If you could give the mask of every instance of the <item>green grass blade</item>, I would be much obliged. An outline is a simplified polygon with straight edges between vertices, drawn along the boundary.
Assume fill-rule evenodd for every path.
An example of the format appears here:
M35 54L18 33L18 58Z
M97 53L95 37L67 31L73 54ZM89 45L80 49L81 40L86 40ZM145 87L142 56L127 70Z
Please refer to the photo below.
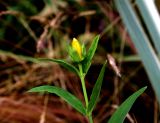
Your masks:
M20 55L14 54L14 53L1 50L0 51L0 55L4 55L17 59L21 59L27 61L33 62L33 63L48 62L54 62L59 64L69 70L77 74L78 76L79 73L77 69L78 68L76 68L72 65L68 63L63 60L55 59L40 58L35 58L27 56Z
M83 72L86 73L87 73L89 68L91 64L91 61L94 55L97 48L98 42L100 37L98 34L94 39L86 55L86 57L83 62L82 64L83 66Z
M0 49L0 55L4 56L2 55L6 56L11 57L11 58L20 60L27 61L35 63L38 63L39 62L37 58L35 58L27 56L15 54L11 52L5 51Z
M107 123L123 123L124 120L127 114L131 108L133 104L140 95L145 91L147 87L144 87L142 88L133 94L125 100L115 112L109 120L109 122Z
M86 111L81 101L73 95L67 91L61 88L53 86L49 86L48 85L44 86L41 86L33 88L27 92L47 92L52 93L57 95L63 99L74 108L78 111L84 115L86 115Z
M77 68L72 65L68 63L63 60L55 59L41 58L37 59L40 61L49 62L54 62L59 64L65 68L71 71L72 72L77 73L75 74L79 75L79 73L77 69Z
M105 69L106 63L107 62L105 62L101 70L97 80L92 91L92 92L89 103L87 111L89 115L91 112L92 112L98 100L100 94L102 83L104 76Z
M124 24L125 24L130 35L134 44L143 63L152 85L155 92L160 105L160 88L159 90L160 82L160 74L159 76L160 70L160 62L156 54L155 53L153 48L149 40L142 27L141 23L140 23L138 18L135 13L129 0L115 0L116 5L123 20Z

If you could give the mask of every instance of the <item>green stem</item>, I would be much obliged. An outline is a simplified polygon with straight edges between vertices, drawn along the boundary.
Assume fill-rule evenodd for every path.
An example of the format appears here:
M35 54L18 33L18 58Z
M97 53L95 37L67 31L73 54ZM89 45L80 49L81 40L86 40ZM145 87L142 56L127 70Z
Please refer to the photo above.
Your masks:
M80 64L78 65L80 74L79 74L82 86L82 88L83 92L86 105L86 110L88 110L88 98L85 84L85 74L83 72L82 65ZM88 113L90 114L87 114L87 118L88 116L89 123L93 123L92 114Z
M88 107L88 98L85 84L84 75L82 68L82 65L81 64L77 65L79 66L80 75L81 85L82 83L82 88L83 92L86 105L86 110Z
M89 122L92 123L93 123L92 114L89 114L88 119L89 117Z

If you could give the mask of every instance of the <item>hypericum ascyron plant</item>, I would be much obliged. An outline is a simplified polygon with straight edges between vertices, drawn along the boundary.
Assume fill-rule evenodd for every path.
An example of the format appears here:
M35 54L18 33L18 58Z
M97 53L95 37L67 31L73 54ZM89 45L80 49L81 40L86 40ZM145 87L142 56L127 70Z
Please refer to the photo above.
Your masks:
M84 115L88 117L90 123L93 123L92 116L92 112L96 104L99 97L100 92L104 74L106 62L104 64L101 70L98 78L94 87L89 101L88 97L85 84L85 77L91 64L91 61L93 57L97 47L99 39L99 35L95 37L90 47L86 53L85 45L83 43L83 45L75 38L74 37L70 45L68 47L68 53L71 58L72 62L76 63L75 64L75 66L72 65L68 63L64 60L52 59L40 59L38 60L47 61L52 61L58 63L69 70L77 74L79 77L80 78L83 92L85 101L85 107L80 100L70 93L68 91L64 90L61 88L53 86L42 86L33 88L28 92L44 92L44 91L56 94L62 98L71 105L71 106Z
M99 97L102 83L104 75L106 63L106 60L104 63L101 70L97 80L96 81L91 94L90 98L88 98L87 92L85 84L85 77L91 65L91 62L96 50L100 36L99 35L95 37L90 47L86 53L86 49L84 44L83 46L76 38L73 38L71 45L68 46L68 51L69 55L74 63L76 63L73 65L68 63L64 60L54 59L39 59L37 60L44 61L48 61L55 62L61 65L67 69L77 74L79 77L81 81L82 88L85 102L85 105L76 97L69 92L61 88L54 86L50 86L48 85L36 87L28 91L31 92L46 92L53 93L61 97L62 98L74 108L82 114L87 117L89 122L92 123L93 123L92 114L93 111L95 107ZM124 120L125 116L138 96L147 88L142 88L127 99L122 105L119 110L118 109L110 120L109 123L117 123L117 120L119 123ZM119 115L122 114L124 115Z

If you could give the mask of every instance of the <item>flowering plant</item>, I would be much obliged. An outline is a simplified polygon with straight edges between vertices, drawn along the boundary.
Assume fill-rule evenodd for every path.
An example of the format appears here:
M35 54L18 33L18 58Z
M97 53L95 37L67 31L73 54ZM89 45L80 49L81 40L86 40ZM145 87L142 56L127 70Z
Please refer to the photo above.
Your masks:
M62 98L74 108L79 112L88 118L89 123L93 123L92 113L97 103L100 93L103 79L105 71L106 61L104 63L102 67L99 75L96 81L91 94L90 98L88 98L87 92L85 84L85 77L91 65L91 62L96 50L100 36L99 35L95 37L90 47L86 53L85 45L83 45L75 38L74 37L71 43L71 44L68 49L69 56L71 57L72 61L76 63L77 64L73 65L69 63L64 60L54 59L48 59L42 58L44 59L39 59L39 61L48 61L55 62L61 65L67 69L73 72L78 75L81 81L82 88L85 102L85 105L83 105L83 104L79 99L69 92L61 88L54 86L50 86L48 85L36 87L28 91L31 92L46 92L53 93L61 97ZM119 108L112 116L109 121L109 123L115 123L119 122L119 123L123 122L124 119L127 113L139 95L143 93L146 88L147 87L144 87L129 97Z

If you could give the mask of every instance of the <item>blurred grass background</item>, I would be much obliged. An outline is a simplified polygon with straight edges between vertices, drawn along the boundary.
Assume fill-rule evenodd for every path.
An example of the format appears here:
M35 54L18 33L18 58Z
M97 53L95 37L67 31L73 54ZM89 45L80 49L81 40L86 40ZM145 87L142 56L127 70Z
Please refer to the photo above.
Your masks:
M122 76L120 79L109 64L106 71L101 93L101 98L93 114L95 123L102 123L106 122L115 110L117 106L123 102L126 98L141 87L147 85L148 87L147 91L136 101L129 114L130 117L126 118L126 123L130 122L147 123L157 123L158 115L158 105L148 78L141 62L140 61L131 39L122 23L114 3L112 0L105 1L83 0L39 0L38 2L35 0L1 0L0 3L0 108L0 122L5 123L83 123L87 122L85 118L75 111L62 100L53 95L47 94L29 94L25 92L34 86L47 84L59 86L68 90L78 97L83 101L83 97L79 79L74 74L69 72L57 64L49 63L36 63L35 57L43 57L65 59L69 60L67 53L67 46L74 36L87 45L89 46L94 36L100 33L101 37L98 48L93 60L93 65L89 71L86 80L87 89L89 95L100 70L102 64L107 57L107 54L111 54L116 59L117 65L121 72Z

